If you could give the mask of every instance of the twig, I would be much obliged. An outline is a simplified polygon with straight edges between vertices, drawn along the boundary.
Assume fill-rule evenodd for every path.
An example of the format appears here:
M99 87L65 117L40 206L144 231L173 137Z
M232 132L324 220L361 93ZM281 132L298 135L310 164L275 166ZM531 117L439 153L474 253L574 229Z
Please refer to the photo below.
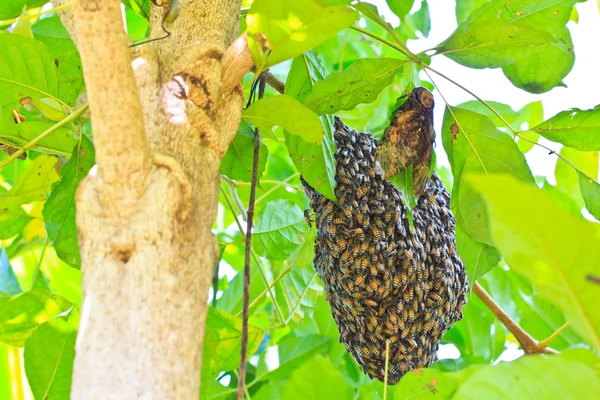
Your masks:
M542 345L518 325L491 297L479 283L475 283L473 286L473 291L492 312L507 328L515 337L520 344L526 354L557 354L557 351L548 347Z
M269 71L267 70L265 74L266 82L268 84L278 92L281 94L284 94L285 87L283 82Z
M219 276L219 268L220 262L217 262L214 273L212 282L213 294L211 302L212 307L216 307L217 303L217 295L219 279L218 274Z
M15 152L2 162L0 164L0 169L2 168L28 150L32 148L38 143L44 139L53 132L57 130L75 120L79 118L88 108L88 102L80 108L52 126L32 140Z
M244 287L242 317L242 331L240 365L240 374L238 382L238 388L236 396L237 400L243 400L245 388L246 365L248 338L249 300L250 272L250 256L252 233L253 220L258 172L258 166L260 143L260 132L258 128L255 128L252 176L247 214L246 244L245 249L244 278ZM263 97L266 83L264 75L259 77L259 99Z

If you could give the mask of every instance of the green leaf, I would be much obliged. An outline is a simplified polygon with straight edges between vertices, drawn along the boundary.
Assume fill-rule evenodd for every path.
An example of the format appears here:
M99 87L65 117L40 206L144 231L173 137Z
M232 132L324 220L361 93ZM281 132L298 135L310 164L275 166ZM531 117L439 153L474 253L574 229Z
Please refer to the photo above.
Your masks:
M554 34L556 41L545 45L534 53L520 59L514 64L502 67L503 73L515 86L528 92L537 94L544 93L555 87L560 86L567 87L562 80L572 70L575 60L575 55L573 49L573 44L569 30L565 26Z
M125 10L125 18L127 26L127 32L132 41L136 42L141 40L147 37L149 25L148 19L145 17L140 15L131 9L127 8ZM244 31L241 28L240 31Z
M581 192L587 208L590 213L598 220L600 220L600 184L595 180L593 180L588 177L580 172L578 172L578 179Z
M460 257L465 266L470 285L474 284L476 280L483 276L497 266L500 259L500 257L496 249L492 246L475 241L458 225L456 228L456 241Z
M452 204L458 223L471 238L479 242L489 245L493 245L489 232L488 215L481 196L473 186L461 179L464 175L470 173L505 173L510 174L528 183L533 183L534 179L523 155L509 135L498 130L493 122L488 118L480 114L460 108L453 107L451 113L447 107L444 117L442 132L443 143L451 165L454 178L454 183L452 191Z
M581 194L578 175L576 169L593 178L598 177L599 156L599 152L587 152L581 151L568 147L563 147L559 153L562 158L557 159L555 170L555 176L558 190L571 198L576 204L578 212L585 206L585 201Z
M63 399L68 400L70 395L73 365L75 353L75 343L77 332L77 315L72 313L69 317L60 317L41 325L26 341L24 352L24 367L31 390L36 399Z
M13 346L23 346L26 340L37 327L41 324L52 319L70 308L72 304L63 298L46 290L34 289L10 298L0 298L0 341Z
M70 105L75 105L78 96L85 86L80 56L74 44L67 31L62 24L59 17L55 15L51 17L41 19L34 24L32 28L35 39L45 44L49 50L55 66L58 80L58 97Z
M285 311L284 314L287 320L293 319L299 321L307 317L312 317L319 296L323 289L317 281L316 274L313 269L299 269L293 268L290 272L283 277L281 288L283 289L277 291L277 296L285 299L286 307L282 307L281 302L279 303L281 308Z
M553 356L533 355L524 357L509 363L503 362L494 366L476 370L458 389L451 399L492 399L503 400L526 399L534 397L541 399L569 399L588 398L590 393L600 393L600 379L594 367L576 359L569 359L566 352L560 355Z
M461 43L447 55L456 61L475 68L490 67L502 67L504 73L515 86L533 93L543 93L557 86L564 86L562 80L569 72L573 66L574 60L573 48L569 32L565 27L575 0L527 0L508 3L504 0L493 0L483 4L469 15L467 21L463 22L451 37ZM477 57L468 51L473 46L487 46L491 44L505 43L506 47L496 54L488 54L486 50ZM534 43L536 34L539 39L545 38L546 43ZM475 2L465 1L468 9L471 5L476 6ZM467 50L467 58L463 58L462 50ZM494 39L495 35L494 28L499 33L498 37ZM454 53L458 49L458 58ZM513 39L516 44L506 39ZM487 29L484 24L490 24Z
M266 97L254 103L243 112L243 117L252 124L267 133L271 132L273 126L279 126L285 129L288 133L300 136L304 140L310 143L319 145L322 143L324 132L323 126L317 115L303 104L291 97L286 95L280 95Z
M320 115L333 114L340 110L350 110L362 103L370 103L375 101L380 92L393 81L396 73L401 72L404 65L407 61L397 59L376 58L358 60L343 72L334 71L324 80L316 82L312 91L305 99L305 105Z
M531 129L549 140L560 143L566 146L585 151L600 151L600 106L597 106L593 109L587 110L573 109L561 112L549 119Z
M257 252L271 260L284 260L301 244L308 230L303 213L297 205L290 201L282 200L279 200L270 202L258 212L256 223L253 234L253 245Z
M227 152L221 162L220 173L225 175L232 179L246 182L250 182L252 177L252 170L254 154L254 132L248 123L242 120L237 133L233 140L230 144ZM266 165L268 154L268 150L265 144L260 141L259 149L258 172L257 177L260 178L264 171Z
M391 11L402 20L409 12L413 5L414 0L386 0L386 2Z
M283 398L291 400L298 399L328 400L333 399L349 399L353 398L353 389L345 382L344 378L336 368L332 365L330 361L321 355L317 356L301 365L291 376L289 380L283 389Z
M393 399L405 399L416 398L426 400L450 400L460 384L461 380L451 374L445 373L439 370L430 368L412 370L403 377L401 383L395 386Z
M71 129L65 128L61 128L56 130L51 134L39 142L36 146L37 149L51 153L57 153L62 155L69 154L77 142L73 135ZM55 123L48 121L38 120L40 121L28 121L18 124L14 124L15 136L19 138L20 144L25 144L34 139L43 132L52 127Z
M534 283L542 296L560 306L568 320L579 334L596 349L600 349L600 316L595 307L595 301L600 295L600 287L586 279L587 274L597 270L600 260L600 247L596 244L600 238L600 226L576 217L551 201L541 190L532 185L526 185L509 176L503 175L491 175L486 177L474 176L469 179L484 197L489 213L491 231L494 242L504 258L511 267Z
M58 179L55 167L58 158L45 155L41 155L34 160L21 175L13 187L5 194L0 194L0 209L3 209L35 201L44 201L46 198L46 193L49 192L52 183Z
M456 11L455 9L456 15L457 23L460 24L464 22L475 9L477 9L484 4L489 2L489 0L456 0Z
M513 64L519 59L540 50L545 44L555 42L555 38L547 32L533 28L529 26L516 23L511 23L502 19L492 19L494 20L467 22L461 24L457 29L441 46L439 51L447 57L463 65L473 68L496 68Z
M494 101L486 101L486 103L497 111L510 125L514 129L518 131L528 129L543 122L543 108L542 101L538 100L527 104L521 108L517 110L512 109L509 105ZM498 128L506 128L502 120L480 101L474 100L457 105L457 107L469 110L486 116L491 119Z
M266 366L258 364L256 375L257 380L265 380L285 379L289 377L291 373L297 370L300 365L327 347L332 342L332 338L319 335L306 335L298 336L293 333L287 335L278 342L278 353L279 363L276 369L269 371Z
M488 105L494 108L515 131L521 131L537 125L543 121L543 108L541 100L530 103L515 111L508 105L493 101L487 101ZM479 101L474 100L460 104L458 107L470 110L487 116L494 122L499 129L506 129L504 122L488 108ZM535 142L539 140L539 135L534 132L528 131L520 133L517 144L522 152L525 153L533 148Z
M314 188L329 199L335 201L335 174L336 162L334 157L335 149L335 142L333 138L333 118L329 116L320 117L324 130L324 137L321 145L308 143L298 136L285 133L285 141L292 161L305 180ZM307 95L311 92L316 81L323 79L325 74L317 54L313 50L296 57L293 61L285 86L285 94L294 98L301 102L305 101Z
M14 296L22 293L22 291L13 269L10 263L7 255L4 246L2 246L0 254L0 297L10 296Z
M221 371L228 371L239 367L241 347L242 320L233 315L209 306L208 310L206 326L206 334L204 344L202 375L203 382L210 380L215 379ZM248 330L248 343L247 352L248 356L253 355L258 349L264 335L264 331L254 325L249 325Z
M25 38L21 36L0 32L0 47L3 51L0 55L0 104L5 107L12 108L17 105L20 99L26 97L37 98L54 97L58 96L58 79L54 60L48 48L42 43L34 39Z
M421 8L409 17L417 30L421 32L426 39L430 32L431 28L431 24L430 13L428 4L426 0L421 0Z
M122 0L122 3L129 7L137 14L143 17L144 19L149 20L150 14L151 0Z
M47 3L47 0L7 0L0 2L0 20L8 19L19 16L24 6L25 6L29 9L40 7L46 3Z
M303 269L312 267L313 263L314 255L314 247L317 231L315 226L313 224L313 227L309 228L307 233L304 237L302 244L293 251L290 255L287 261L290 267L297 269Z
M53 188L50 196L46 202L43 211L44 220L49 239L59 257L68 264L76 268L80 268L80 258L75 219L76 210L75 199L77 187L81 181L95 164L95 153L93 145L86 136L82 135L81 140L73 149L72 157L61 169L61 179Z
M339 31L352 25L358 17L358 13L342 4L326 5L316 0L299 0L292 2L283 3L278 0L255 0L246 18L248 30L248 44L258 70L262 70L269 66L274 65L297 56L323 42L334 35Z
M0 240L6 240L20 233L23 228L34 218L27 214L23 208L19 206L13 206L4 209L0 209ZM0 186L0 196L6 194L7 190Z
M493 314L483 303L480 299L475 296L470 296L467 303L463 309L463 313L464 317L453 326L443 337L442 342L454 344L460 352L460 361L466 365L473 364L492 364L502 353L505 349L505 345L506 335L504 330Z

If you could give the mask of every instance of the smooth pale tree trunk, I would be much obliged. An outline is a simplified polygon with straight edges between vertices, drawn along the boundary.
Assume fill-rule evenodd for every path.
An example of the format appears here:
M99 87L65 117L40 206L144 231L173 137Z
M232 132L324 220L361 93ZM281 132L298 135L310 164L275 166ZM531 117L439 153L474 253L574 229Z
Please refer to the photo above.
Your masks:
M82 261L84 299L76 348L72 393L74 399L129 399L133 398L198 399L208 289L218 254L218 246L210 230L217 211L220 161L235 133L241 117L243 94L239 85L240 78L251 65L247 57L243 63L238 53L248 52L245 40L230 46L237 36L241 0L179 0L178 18L167 24L171 37L132 49L124 31L119 0L75 0L71 10L61 15L81 54L91 114L97 165L80 185L77 195L77 222ZM165 11L161 7L151 6L152 37L162 36L161 22ZM55 6L66 1L54 0Z

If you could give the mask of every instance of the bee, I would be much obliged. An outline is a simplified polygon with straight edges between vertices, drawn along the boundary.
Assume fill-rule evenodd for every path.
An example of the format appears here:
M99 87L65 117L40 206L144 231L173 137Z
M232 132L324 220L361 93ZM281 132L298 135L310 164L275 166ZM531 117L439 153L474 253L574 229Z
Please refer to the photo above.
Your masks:
M377 269L375 265L371 265L370 270L371 275L376 276L377 274Z
M345 250L347 246L347 242L343 239L340 239L338 242L338 246L341 251L343 251Z
M352 217L352 212L348 209L344 209L343 212L344 216L349 219L353 218Z
M363 225L363 215L359 213L359 214L356 215L356 220L359 225Z
M356 228L352 230L349 233L351 237L357 237L361 242L365 241L365 237L362 229L360 228Z
M392 288L396 289L400 287L401 283L401 276L397 274L393 276L392 283Z
M372 227L372 233L376 240L381 241L384 239L384 236L382 231L375 227Z
M345 224L345 220L341 217L335 217L337 218L333 219L333 223L337 225L341 225Z
M371 280L370 285L371 290L376 291L378 290L378 284L376 280Z
M401 280L403 285L406 285L408 281L408 275L406 270L402 270L401 275Z
M346 251L342 254L341 259L341 261L345 263L349 263L351 261L353 253L348 252L350 251Z
M359 255L360 251L360 246L361 245L357 244L353 246L352 250L352 254L355 258L356 257Z
M409 329L407 328L406 328L402 330L401 334L401 338L403 339L407 339L411 334Z
M372 300L368 299L364 301L365 304L372 307L376 307L377 306L377 302L376 302Z
M369 244L367 242L363 242L360 246L361 246L361 254L363 254L368 250Z
M360 275L356 277L354 281L355 285L360 286L362 286L364 283L364 276Z
M336 226L332 225L325 225L324 230L326 234L330 236L334 236L337 234L337 230Z
M413 322L415 318L415 311L413 309L409 309L408 312L408 320L409 322Z
M397 304L396 311L398 314L402 314L403 310L404 306L403 308L403 304L404 303L400 302Z

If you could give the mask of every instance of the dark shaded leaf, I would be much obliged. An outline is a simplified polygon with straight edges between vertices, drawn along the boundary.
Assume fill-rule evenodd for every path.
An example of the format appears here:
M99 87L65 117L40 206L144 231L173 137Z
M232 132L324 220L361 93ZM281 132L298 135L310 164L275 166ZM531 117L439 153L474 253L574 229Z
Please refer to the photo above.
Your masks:
M238 180L246 182L250 182L252 177L252 169L254 154L254 133L251 127L246 121L242 120L237 133L233 140L230 144L227 152L221 162L220 169L220 173L226 175L231 179ZM265 168L268 155L268 148L261 142L259 148L258 172L257 177L260 179Z
M59 182L53 187L52 192L44 207L43 214L48 237L59 257L68 264L76 268L80 268L80 258L75 219L76 210L75 199L76 190L81 181L95 164L95 153L93 145L83 134L80 141L74 148L71 158L61 169L62 176Z

